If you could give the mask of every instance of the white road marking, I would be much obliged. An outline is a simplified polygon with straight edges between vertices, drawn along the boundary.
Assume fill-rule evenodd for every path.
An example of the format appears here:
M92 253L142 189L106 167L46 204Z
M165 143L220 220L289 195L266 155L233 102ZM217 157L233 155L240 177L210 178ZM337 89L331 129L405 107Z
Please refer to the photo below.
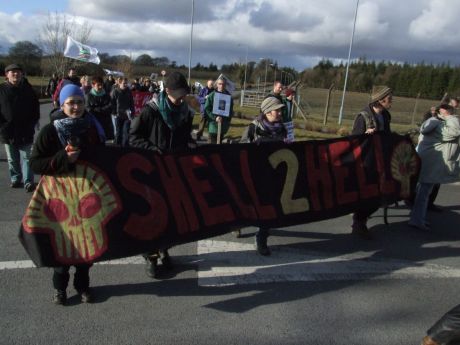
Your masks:
M272 256L264 257L256 254L253 244L212 240L204 240L197 243L197 255L187 256L187 262L197 264L198 285L203 286L220 286L264 283L286 281L305 281L383 279L420 279L443 278L460 278L460 269L440 265L417 263L409 261L386 259L372 257L372 253L361 252L342 255L332 256L325 253L315 253L283 247L283 248L272 247ZM0 262L0 271L4 270L34 268L35 266L29 259L20 261L12 261ZM96 263L96 265L121 265L144 264L144 260L140 255L136 256Z
M321 253L306 253L300 250L272 248L272 255L268 257L257 255L252 244L208 240L198 242L198 256L204 260L199 266L198 275L198 285L203 286L218 286L263 283L285 281L312 281L335 280L386 279L397 279L444 278L449 277L460 278L460 270L446 266L427 264L420 264L409 261L373 258L367 253L355 253L331 257Z

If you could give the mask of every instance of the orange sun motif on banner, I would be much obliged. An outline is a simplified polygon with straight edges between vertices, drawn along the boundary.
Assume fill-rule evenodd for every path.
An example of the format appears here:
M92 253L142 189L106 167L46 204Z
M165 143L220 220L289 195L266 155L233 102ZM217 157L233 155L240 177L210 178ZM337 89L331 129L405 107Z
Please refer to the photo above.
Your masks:
M69 263L80 263L91 262L103 254L108 246L108 239L106 229L107 224L122 208L118 195L108 179L102 171L98 171L86 164L77 163L75 171L65 176L43 176L32 198L23 220L23 227L27 233L48 233L51 237L51 241L55 254L56 260L64 264Z
M418 161L417 160L411 144L405 141L403 141L396 146L393 151L391 159L391 171L393 178L401 183L400 195L402 198L406 198L410 196L410 180L412 176L416 173L418 165Z

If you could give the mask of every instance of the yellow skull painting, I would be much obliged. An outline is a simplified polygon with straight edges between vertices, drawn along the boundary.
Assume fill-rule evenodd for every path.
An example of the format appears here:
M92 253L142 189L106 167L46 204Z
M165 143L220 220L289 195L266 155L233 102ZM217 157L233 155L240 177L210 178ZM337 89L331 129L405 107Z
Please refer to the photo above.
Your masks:
M102 171L98 171L86 164L77 163L75 171L65 176L43 176L32 198L23 220L23 228L30 233L46 233L50 235L56 260L64 264L90 262L104 253L108 246L106 227L108 221L116 215L121 209L119 198L113 187Z

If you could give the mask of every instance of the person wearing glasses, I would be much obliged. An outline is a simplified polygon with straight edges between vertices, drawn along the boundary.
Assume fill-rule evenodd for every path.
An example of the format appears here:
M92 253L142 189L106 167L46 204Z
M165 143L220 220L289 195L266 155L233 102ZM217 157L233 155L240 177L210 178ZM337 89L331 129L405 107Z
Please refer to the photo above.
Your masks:
M84 94L78 85L68 84L61 90L59 98L60 104L60 109L52 122L44 126L38 134L34 144L30 161L31 169L37 174L53 176L68 173L74 170L82 147L98 145L104 145L105 137L102 127L94 116L85 110L85 103ZM52 280L55 291L53 302L59 305L64 305L67 300L67 288L70 277L69 273L70 265L55 267ZM92 301L92 296L89 287L89 270L92 264L87 263L75 265L74 287L79 294L82 302L87 303Z

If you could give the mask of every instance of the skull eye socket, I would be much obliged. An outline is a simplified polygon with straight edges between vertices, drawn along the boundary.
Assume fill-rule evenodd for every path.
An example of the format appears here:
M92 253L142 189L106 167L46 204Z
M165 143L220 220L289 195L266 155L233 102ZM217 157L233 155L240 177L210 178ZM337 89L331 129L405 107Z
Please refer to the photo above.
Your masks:
M64 201L54 198L49 200L44 206L43 212L50 221L55 222L62 222L66 220L69 216L69 211Z
M91 218L99 212L101 208L101 200L99 196L94 193L90 193L86 195L80 200L78 207L78 211L79 215L83 218Z

